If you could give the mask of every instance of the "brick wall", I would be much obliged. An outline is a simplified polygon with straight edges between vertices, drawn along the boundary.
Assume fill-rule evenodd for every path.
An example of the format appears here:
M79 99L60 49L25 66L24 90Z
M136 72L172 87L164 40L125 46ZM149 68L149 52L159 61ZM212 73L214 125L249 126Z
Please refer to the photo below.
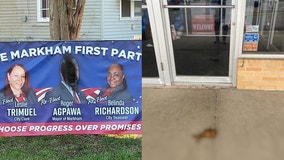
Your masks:
M267 90L284 90L284 59L259 59L243 58L239 58L238 61L237 85L238 90L239 89L248 89Z

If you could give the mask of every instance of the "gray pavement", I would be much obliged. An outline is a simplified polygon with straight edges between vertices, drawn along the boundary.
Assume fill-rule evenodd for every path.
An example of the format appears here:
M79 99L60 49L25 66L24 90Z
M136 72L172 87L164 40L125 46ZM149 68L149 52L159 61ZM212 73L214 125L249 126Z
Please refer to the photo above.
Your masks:
M284 91L263 91L241 90L230 88L209 89L203 88L171 88L143 87L143 115L142 154L143 160L284 160ZM197 134L208 128L213 128L217 130L217 136L214 138L204 138L198 142L193 138L193 134Z

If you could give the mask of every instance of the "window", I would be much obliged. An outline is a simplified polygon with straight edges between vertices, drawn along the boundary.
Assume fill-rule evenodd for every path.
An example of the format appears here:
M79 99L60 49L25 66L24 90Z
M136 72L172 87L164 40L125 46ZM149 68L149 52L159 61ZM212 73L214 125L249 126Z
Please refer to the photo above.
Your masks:
M37 21L40 22L49 22L49 0L37 0ZM76 6L77 0L73 0L73 10L77 9L76 8Z
M246 1L245 23L244 34L243 51L248 54L252 53L273 54L284 54L284 18L283 20L284 12L284 2L276 0L267 0L263 1L257 0L252 1Z
M37 0L37 21L40 22L49 22L49 0Z
M142 4L142 0L121 0L121 18L125 19L129 19L140 18L142 16L142 12L141 8Z

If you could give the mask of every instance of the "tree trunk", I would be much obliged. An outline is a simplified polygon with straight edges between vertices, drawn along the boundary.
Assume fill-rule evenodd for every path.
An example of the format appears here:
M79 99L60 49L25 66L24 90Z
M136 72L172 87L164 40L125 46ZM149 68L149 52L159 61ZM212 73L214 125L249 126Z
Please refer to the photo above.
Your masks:
M49 3L50 3L49 7L50 19L49 26L50 24L50 36L52 40L78 40L79 38L80 31L81 27L83 14L86 0L77 0L77 4L73 5L73 0L50 0Z

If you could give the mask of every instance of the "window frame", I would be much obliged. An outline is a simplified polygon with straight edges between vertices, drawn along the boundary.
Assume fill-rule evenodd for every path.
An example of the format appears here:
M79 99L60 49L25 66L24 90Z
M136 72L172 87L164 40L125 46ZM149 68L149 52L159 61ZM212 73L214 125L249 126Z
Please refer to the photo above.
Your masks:
M244 41L244 37L243 37L245 33L250 33L243 30L240 32L240 31L238 32L242 35L241 38L242 46L240 50L241 53L239 55L240 58L251 58L268 59L283 59L284 57L284 51L258 51L260 50L254 51L244 51L243 48ZM249 13L247 9L248 9L247 6L248 5L247 1L245 1L241 3L240 8L243 12L243 16L241 20L243 23L243 28L247 27L246 26L246 21L247 15L245 14ZM253 4L256 0L252 2ZM260 32L259 30L258 34ZM279 4L279 1L278 2Z
M42 6L42 2L45 0L37 0L37 22L49 22L50 18L49 20L49 17L50 16L47 17L43 17L42 11L44 10ZM77 0L73 0L73 6L74 4L73 10L76 10L76 6ZM49 8L49 0L46 0L47 5L48 4L46 8L45 8L48 12ZM48 14L49 15L49 12Z
M43 11L42 4L43 0L37 0L37 22L49 22L49 16L47 17L43 17L42 12ZM49 5L44 9L48 10L49 9ZM45 0L47 1L48 4L49 2L49 0Z
M143 2L142 0L120 0L120 19L123 20L134 20L141 19L142 16L141 15L139 16L135 16L135 2L140 2L141 4L141 6L142 6ZM122 15L123 5L122 7L123 3L122 1L129 1L130 3L130 14L129 18L128 16L124 16ZM141 12L142 10L142 8L141 8Z

